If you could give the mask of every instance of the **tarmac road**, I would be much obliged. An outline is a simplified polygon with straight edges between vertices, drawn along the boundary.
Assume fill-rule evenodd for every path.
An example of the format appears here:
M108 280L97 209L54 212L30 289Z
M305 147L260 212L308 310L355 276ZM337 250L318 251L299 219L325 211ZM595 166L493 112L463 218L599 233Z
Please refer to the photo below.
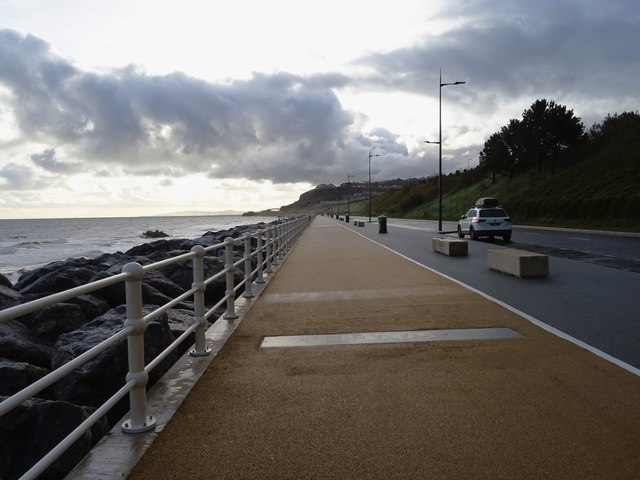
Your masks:
M579 340L635 367L640 369L640 304L638 300L640 280L640 238L596 235L585 232L551 232L547 230L514 228L514 242L507 244L499 240L470 241L468 257L449 257L432 252L431 239L437 235L437 222L388 219L388 234L380 234L375 219L373 223L365 223L365 228L359 228L350 223L349 228L417 262L440 272L503 302ZM544 279L518 279L487 269L486 252L491 249L508 247L539 251L549 255L549 277ZM444 222L443 230L455 230L456 223ZM568 248L578 245L581 250ZM571 237L579 237L584 240L576 240ZM368 218L358 217L366 222Z

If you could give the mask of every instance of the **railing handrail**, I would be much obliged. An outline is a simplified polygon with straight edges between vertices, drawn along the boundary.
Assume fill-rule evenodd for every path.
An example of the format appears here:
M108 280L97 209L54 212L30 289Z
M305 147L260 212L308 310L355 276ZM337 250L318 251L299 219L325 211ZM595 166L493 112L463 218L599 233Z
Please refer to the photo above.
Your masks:
M253 297L252 283L264 283L263 274L273 273L272 267L288 253L297 239L309 224L311 217L306 216L284 221L260 230L246 234L236 239L229 237L223 242L206 247L194 246L190 252L143 266L134 262L124 266L122 273L5 309L0 311L0 322L10 320L91 292L125 282L127 317L121 330L67 363L59 367L0 403L0 417L4 415L87 362L105 350L126 338L128 342L129 370L124 386L108 399L88 418L20 478L35 479L61 455L84 433L128 393L130 397L130 419L123 423L122 430L126 433L135 433L152 430L155 426L155 419L147 414L146 397L146 385L149 373L193 333L195 333L195 348L190 353L195 357L208 355L211 351L206 345L206 319L226 303L226 312L217 319L231 320L237 317L235 313L236 294L244 286L244 297ZM142 282L147 272L182 262L193 259L193 283L191 288L150 313L142 316ZM150 321L193 295L194 299L193 324L145 366L144 362L144 331ZM224 297L205 313L204 296L207 286L222 276L226 277L227 286ZM203 256L225 248L225 263L222 269L208 278L203 277ZM234 248L238 242L243 245L244 253L242 258L234 262ZM244 278L236 284L234 278L236 269L244 265ZM254 258L258 266L252 270ZM252 244L252 239L256 239L255 251Z

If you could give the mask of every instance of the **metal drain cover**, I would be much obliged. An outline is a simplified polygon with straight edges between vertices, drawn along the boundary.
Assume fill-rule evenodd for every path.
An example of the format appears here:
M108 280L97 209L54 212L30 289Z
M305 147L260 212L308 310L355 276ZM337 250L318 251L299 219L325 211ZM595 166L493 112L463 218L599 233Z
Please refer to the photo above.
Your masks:
M294 347L367 344L451 341L476 340L492 340L521 338L521 335L509 328L480 328L474 329L427 330L409 331L374 332L343 334L276 336L265 337L261 344L261 348Z

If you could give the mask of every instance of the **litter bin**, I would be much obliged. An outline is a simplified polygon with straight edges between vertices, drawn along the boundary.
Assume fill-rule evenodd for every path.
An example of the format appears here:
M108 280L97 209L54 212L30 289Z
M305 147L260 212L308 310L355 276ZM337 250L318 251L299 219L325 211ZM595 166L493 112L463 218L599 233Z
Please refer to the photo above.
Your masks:
M378 219L379 233L387 233L387 217L385 216L379 216Z
M349 215L347 215L349 214L345 215L345 221L348 225L349 221Z

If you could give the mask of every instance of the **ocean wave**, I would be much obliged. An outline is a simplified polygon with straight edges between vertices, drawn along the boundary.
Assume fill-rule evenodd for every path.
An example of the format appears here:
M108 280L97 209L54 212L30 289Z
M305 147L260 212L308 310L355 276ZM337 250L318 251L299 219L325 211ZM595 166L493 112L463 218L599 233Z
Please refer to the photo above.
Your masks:
M21 248L26 249L37 249L47 245L61 245L67 243L67 239L51 239L47 240L31 241L24 242L20 242L9 247L19 249Z
M43 243L38 241L32 241L28 242L24 242L18 243L12 246L14 248L30 248L35 249L43 245Z

